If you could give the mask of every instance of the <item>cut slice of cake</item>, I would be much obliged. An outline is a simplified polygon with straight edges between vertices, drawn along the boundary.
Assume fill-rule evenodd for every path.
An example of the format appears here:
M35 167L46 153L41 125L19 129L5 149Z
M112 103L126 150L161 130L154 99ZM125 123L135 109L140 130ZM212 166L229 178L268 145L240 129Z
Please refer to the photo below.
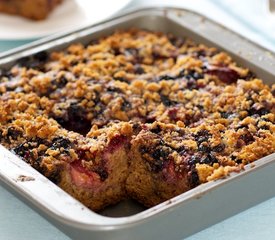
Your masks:
M0 12L4 12L9 14L18 15L31 19L36 20L42 20L46 18L57 5L63 1L64 0L0 0Z
M126 184L127 193L131 198L135 199L147 207L151 207L188 190L193 186L198 185L199 181L196 173L192 174L192 169L187 168L187 162L181 162L177 167L176 162L180 152L183 150L181 146L175 146L169 145L169 142L165 140L165 134L169 139L169 136L173 137L172 133L178 135L183 133L183 130L171 124L161 124L155 122L152 126L143 124L141 132L131 141L131 146L129 174Z
M90 208L96 211L100 210L107 206L115 204L119 202L127 197L125 187L125 183L128 176L128 164L129 160L128 155L130 138L132 130L130 125L127 122L113 126L107 127L97 131L95 130L88 136L92 138L88 140L83 138L83 142L78 144L76 152L78 157L73 161L69 163L66 163L60 173L60 178L58 184L60 187Z
M224 130L224 126L220 124L216 124L212 121L206 121L199 126L190 128L185 126L180 122L177 125L158 122L151 124L141 124L141 131L132 139L131 144L129 174L126 183L126 187L128 195L148 207L153 206L178 195L203 183L225 177L231 172L237 172L241 171L246 163L251 162L274 152L275 148L274 142L275 136L266 131L261 133L261 137L256 133L246 129ZM243 144L246 146L241 148L239 144Z

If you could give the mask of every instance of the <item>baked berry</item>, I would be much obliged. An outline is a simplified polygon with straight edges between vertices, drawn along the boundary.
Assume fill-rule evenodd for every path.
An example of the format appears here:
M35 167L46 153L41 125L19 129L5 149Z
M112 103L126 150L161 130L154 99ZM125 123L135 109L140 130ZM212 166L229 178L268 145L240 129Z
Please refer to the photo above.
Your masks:
M199 145L203 142L207 142L208 140L211 136L211 135L208 130L204 129L203 130L199 130L194 136L195 140L198 144Z
M189 183L191 188L193 188L199 185L200 183L200 181L197 170L194 167L192 170L188 172L188 177Z
M223 151L225 148L225 144L221 143L222 144L219 144L213 147L212 150L214 152L218 152L218 153Z
M236 82L240 77L240 75L234 70L227 67L214 67L216 68L206 70L206 72L207 74L216 76L219 80L227 84L231 84Z
M33 59L40 62L44 62L48 60L48 53L46 51L43 51L39 52L35 54L34 53Z
M63 137L56 137L58 138L54 138L52 141L51 149L52 147L52 149L56 149L65 148L63 149L67 150L72 147L73 144L72 144L70 140Z

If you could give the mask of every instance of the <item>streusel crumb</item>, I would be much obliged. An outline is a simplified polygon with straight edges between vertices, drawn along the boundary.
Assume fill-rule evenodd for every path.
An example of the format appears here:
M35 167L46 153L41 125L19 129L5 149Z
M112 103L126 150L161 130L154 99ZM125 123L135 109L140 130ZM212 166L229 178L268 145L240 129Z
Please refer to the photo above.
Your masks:
M242 171L246 165L275 152L275 85L267 86L248 69L237 64L228 54L184 38L179 38L169 34L133 29L123 31L118 31L108 36L93 41L85 46L78 42L61 51L49 53L41 52L32 57L20 59L11 69L2 69L0 79L0 142L65 190L94 210L99 210L124 198L129 197L136 199L146 206L152 206L206 182L226 177L232 172Z

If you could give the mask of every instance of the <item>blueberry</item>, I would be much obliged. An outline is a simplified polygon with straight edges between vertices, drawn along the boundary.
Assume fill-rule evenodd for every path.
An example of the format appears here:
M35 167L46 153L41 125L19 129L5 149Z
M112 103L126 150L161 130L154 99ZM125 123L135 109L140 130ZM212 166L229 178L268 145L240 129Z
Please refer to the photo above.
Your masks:
M137 64L134 66L134 73L137 74L144 74L145 72L141 65Z
M211 153L210 153L206 155L205 155L200 159L200 163L203 164L213 165L214 163L218 163L218 161L216 157Z
M75 59L71 61L70 64L71 66L75 66L79 64L80 62L81 61Z
M63 76L59 79L58 80L58 85L59 83L58 87L61 88L65 86L68 82L67 78L64 76Z
M236 130L243 129L248 129L248 126L246 125L238 125L240 126L236 126L235 130L236 128Z
M142 127L140 123L138 122L134 122L132 125L133 131L135 136L136 135L142 130Z
M23 134L20 130L16 129L13 127L9 127L7 133L7 137L12 139L15 140L19 137L21 137Z
M119 88L112 86L108 86L106 90L109 92L116 93L122 93L122 90Z
M119 48L117 47L113 47L112 49L112 53L116 56L121 54L121 52Z
M186 85L187 89L191 90L196 89L198 89L197 82L193 79L191 79L187 81L187 87Z
M163 159L168 158L166 157L170 154L169 153L168 151L163 149L164 148L159 148L155 149L151 155L155 160Z
M10 71L5 69L0 69L0 81L1 83L1 79L5 77L7 78L11 78L13 76L11 72L10 74Z
M17 64L21 67L29 67L30 66L31 58L29 57L24 57L22 58L21 58L17 60Z
M48 58L48 53L46 51L43 51L39 52L35 54L34 53L33 59L41 62L45 62Z
M204 78L203 77L203 75L193 70L190 70L186 76L187 79L192 79L196 80Z
M139 50L135 48L126 48L124 52L126 56L127 55L130 55L136 57L139 55Z
M61 118L55 118L54 116L55 119L61 126L70 131L74 131L79 133L85 135L90 131L91 125L91 121L86 118L86 112L84 108L76 103L72 103L68 108L67 110L67 114Z
M225 144L221 143L222 144L219 144L213 147L212 150L212 151L217 152L222 152L225 148Z
M122 111L130 110L132 106L130 102L127 100L123 98L124 101L123 102L121 108Z
M177 149L176 150L180 156L182 156L186 154L187 150L185 147L186 146L181 146Z
M207 52L205 50L201 49L201 50L196 51L193 53L197 58L198 56L198 58L207 56Z
M77 149L76 152L78 156L79 159L85 159L86 153L86 151L82 149Z
M144 155L144 159L145 159L149 165L152 172L156 173L160 171L164 168L165 164L168 160L168 157L170 153L170 149L162 146L156 147L158 146L153 146L149 147L145 146L141 146L139 149L140 153L143 155ZM144 154L149 154L151 158L147 160L145 155ZM158 143L162 145L164 143L162 142Z
M109 174L108 175L108 171L104 168L105 167L100 166L96 167L94 171L100 176L100 180L103 181L107 179Z
M192 170L188 172L188 181L191 188L193 188L199 185L200 183L199 177L196 169L194 167Z
M195 106L201 111L205 110L204 109L204 106L199 104L200 105Z
M236 156L235 155L231 155L231 159L237 163L237 164L241 164L242 162L243 161Z
M21 144L14 148L13 149L12 151L14 152L19 156L24 158L24 157L26 153L29 149L29 145L25 142Z
M187 70L183 69L179 72L179 73L177 77L177 78L181 78L186 77L186 76L188 72Z
M177 76L167 75L161 75L163 76L159 76L157 79L157 81L166 80L173 80L177 79Z
M184 44L185 40L181 38L177 37L171 35L171 36L168 37L169 40L171 44L177 48L179 48Z
M261 116L266 114L270 113L270 110L262 106L258 107L252 106L248 111L248 113L250 116L257 115Z
M203 78L203 75L199 73L194 70L188 70L182 69L184 70L181 70L178 76L178 78L182 78L183 77L187 79L188 80L192 80L190 79L197 80Z
M246 76L245 79L248 80L256 78L256 74L250 71L249 71Z
M187 86L186 84L187 89L193 90L194 89L198 89L200 87L197 82L198 79L202 79L203 77L203 75L199 73L194 70L182 70L179 74L178 78L185 78L187 82Z
M58 149L63 148L67 150L72 147L72 145L71 141L65 138L61 137L56 137L58 138L54 138L52 141L52 145L51 148L54 149Z
M225 119L228 119L232 114L232 112L220 112L221 117Z
M192 155L187 162L190 167L189 168L195 167L196 163L203 164L213 165L213 164L218 162L217 158L211 153L204 154L200 153L195 153L197 154Z
M35 59L31 57L25 57L21 58L17 60L17 64L21 67L23 67L35 69L40 71L44 71L44 63L41 61L37 59Z
M161 160L156 160L152 163L153 162L148 163L150 164L151 171L155 173L157 173L161 171L164 167L164 162Z
M200 162L200 156L197 154L195 154L191 156L187 162L189 164L187 165L194 166L198 163Z
M259 128L265 130L269 130L269 126L267 125L263 125Z
M147 147L145 146L140 146L139 149L140 153L143 154L147 153L149 151Z
M42 159L42 157L45 153L45 150L42 150L38 151L38 147L42 144L47 145L45 146L50 146L49 142L47 140L39 138L35 138L31 139L27 139L27 141L20 144L11 150L13 151L13 152L23 159L23 160L32 165L32 166L40 171L41 170L40 163ZM33 150L35 149L36 154L34 154Z
M146 121L146 123L152 123L156 121L156 116L152 115L148 115L150 116L147 116Z
M211 148L206 144L200 144L198 150L201 152L205 153L209 153L211 150Z
M254 139L253 135L249 132L247 130L247 132L241 135L237 140L236 147L239 148L243 147L244 146L249 144L254 141Z
M150 130L150 131L156 134L160 133L161 132L161 128L159 124L156 124L158 125Z
M161 101L165 106L170 106L175 104L175 102L170 100L168 96L162 95L160 95Z
M244 134L239 137L239 139L243 140L245 143L246 144L248 144L254 141L254 139L253 135L249 132L248 132Z
M68 81L65 76L60 77L62 78L54 79L52 82L52 87L51 85L52 89L51 88L49 92L53 92L51 91L53 90L57 88L59 88L59 89L64 87L68 82ZM55 86L55 88L53 89L53 86Z
M51 144L45 139L41 139L43 138L36 137L36 138L32 140L39 146L41 144L48 146Z
M207 142L208 140L211 136L211 135L208 130L203 129L203 130L198 131L194 136L195 140L198 144L199 145L203 142Z
M156 173L160 171L164 168L164 166L168 159L169 151L165 149L161 148L156 148L158 149L153 149L153 153L152 151L151 156L154 160L155 161L149 161L150 166L152 171Z

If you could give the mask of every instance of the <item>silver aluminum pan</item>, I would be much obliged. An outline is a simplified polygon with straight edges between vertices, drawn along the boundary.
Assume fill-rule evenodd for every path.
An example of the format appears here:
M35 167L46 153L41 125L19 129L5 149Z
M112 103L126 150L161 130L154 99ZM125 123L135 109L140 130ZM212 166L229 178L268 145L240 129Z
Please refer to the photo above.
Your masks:
M131 239L181 239L271 197L275 196L275 189L273 185L275 178L275 154L270 155L255 162L254 167L246 165L246 170L238 174L233 173L230 177L201 185L191 190L152 208L145 210L134 204L125 202L116 207L107 209L102 215L93 212L74 199L8 150L0 145L0 183L7 188L68 235L74 239L112 239L116 240ZM274 83L275 75L275 60L273 54L214 22L196 13L184 9L168 8L148 8L134 11L86 28L43 39L0 55L0 68L6 68L14 64L17 59L34 54L42 50L52 51L62 49L74 42L81 42L85 44L103 35L108 35L116 29L125 29L133 27L172 33L178 36L185 36L190 37L197 41L226 51L232 55L236 61L252 70L268 84ZM21 181L19 176L27 176L29 181Z

